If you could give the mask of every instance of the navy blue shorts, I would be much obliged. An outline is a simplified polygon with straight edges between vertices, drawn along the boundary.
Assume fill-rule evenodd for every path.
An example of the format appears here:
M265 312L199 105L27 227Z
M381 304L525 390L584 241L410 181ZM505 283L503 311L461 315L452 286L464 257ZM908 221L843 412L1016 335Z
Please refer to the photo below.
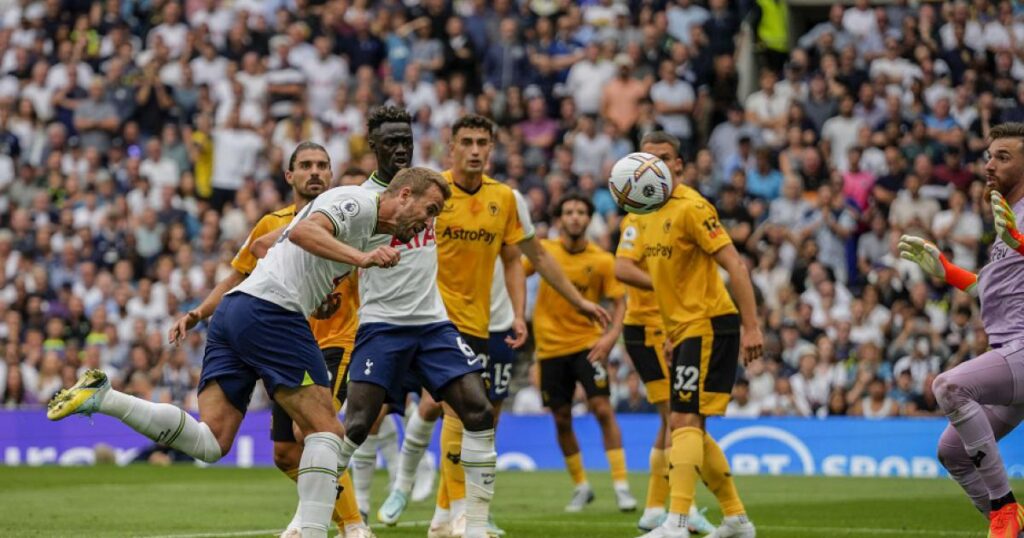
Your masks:
M483 370L484 357L478 356L449 321L417 326L404 326L378 322L359 325L349 371L349 382L366 382L383 387L387 392L386 403L400 407L404 407L406 391L411 382L417 382L427 389L437 401L442 401L439 392L450 382L467 374Z
M511 330L496 332L491 332L488 343L488 358L485 375L488 379L488 397L492 402L504 400L509 396L509 387L512 374L512 370L515 360L515 351L505 341L506 337L515 337L515 332Z
M307 320L302 314L287 310L273 303L239 292L225 296L211 318L198 389L200 393L210 381L216 381L234 406L244 413L247 408L257 380L262 379L268 394L272 397L277 388L316 385L330 387L330 377L321 351L318 347Z

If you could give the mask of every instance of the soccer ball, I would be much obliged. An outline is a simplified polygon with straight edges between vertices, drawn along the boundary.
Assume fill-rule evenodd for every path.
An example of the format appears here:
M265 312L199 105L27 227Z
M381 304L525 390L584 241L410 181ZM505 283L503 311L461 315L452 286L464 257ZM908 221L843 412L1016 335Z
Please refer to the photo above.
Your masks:
M666 164L655 155L642 152L635 152L624 157L614 164L609 181L609 189L617 205L629 213L646 214L656 211L664 205L670 197L672 189L672 176Z

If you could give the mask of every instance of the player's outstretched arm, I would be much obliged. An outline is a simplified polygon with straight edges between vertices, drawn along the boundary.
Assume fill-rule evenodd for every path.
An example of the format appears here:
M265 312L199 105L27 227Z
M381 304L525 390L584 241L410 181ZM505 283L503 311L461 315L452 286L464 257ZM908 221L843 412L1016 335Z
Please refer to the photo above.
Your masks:
M653 282L649 274L641 269L638 262L633 259L617 256L615 260L615 276L621 282L630 286L646 290L653 290Z
M608 326L606 331L591 350L587 358L591 362L597 362L606 363L611 350L614 346L622 332L625 313L625 295L614 298L611 324Z
M970 293L976 288L977 275L949 262L934 244L916 236L902 235L898 247L901 258L911 261L920 266L925 273L933 277L942 279L947 283L963 291Z
M715 252L714 257L716 261L729 275L729 284L737 303L740 312L742 328L741 341L741 356L744 366L761 357L763 352L763 336L757 314L757 306L752 283L747 269L734 245L730 243Z
M303 220L290 230L288 238L292 243L313 255L333 261L362 268L375 267L391 267L399 262L399 254L397 250L388 246L379 247L370 252L365 253L335 238L334 233L334 224L323 214L314 212L311 216Z
M1024 254L1024 236L1017 228L1015 213L1002 195L997 191L993 190L991 194L991 201L994 219L994 226L999 237L1009 246L1019 253Z
M175 321L169 332L169 342L175 345L179 344L185 337L186 333L201 321L209 317L216 309L225 294L243 281L248 276L234 269L229 275L217 283L200 305Z
M520 348L525 342L527 338L527 328L525 320L525 271L520 260L522 256L521 250L515 245L504 245L500 253L504 271L505 285L511 301L514 313L513 329L515 337L506 337L505 342L514 349Z
M611 317L606 310L599 305L585 299L566 276L558 264L542 246L536 237L532 237L519 243L519 247L533 265L538 273L561 295L572 304L574 308L603 326L608 325L611 321Z

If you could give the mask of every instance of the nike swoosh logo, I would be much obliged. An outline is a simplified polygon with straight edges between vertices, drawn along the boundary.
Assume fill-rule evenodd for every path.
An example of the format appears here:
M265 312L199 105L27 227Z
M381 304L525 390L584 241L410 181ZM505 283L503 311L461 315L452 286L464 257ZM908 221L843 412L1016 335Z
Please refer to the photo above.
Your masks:
M481 361L483 357L481 355L477 355L475 358L471 359L467 359L467 364L471 366L472 366L480 362L482 362Z

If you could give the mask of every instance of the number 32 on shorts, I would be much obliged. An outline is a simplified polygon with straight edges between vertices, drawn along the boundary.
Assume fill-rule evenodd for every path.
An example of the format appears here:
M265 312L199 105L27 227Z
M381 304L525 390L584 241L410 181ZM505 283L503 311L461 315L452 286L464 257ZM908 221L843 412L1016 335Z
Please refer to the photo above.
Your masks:
M675 368L675 373L674 377L673 390L678 391L697 391L700 372L698 368L694 366L678 365Z

